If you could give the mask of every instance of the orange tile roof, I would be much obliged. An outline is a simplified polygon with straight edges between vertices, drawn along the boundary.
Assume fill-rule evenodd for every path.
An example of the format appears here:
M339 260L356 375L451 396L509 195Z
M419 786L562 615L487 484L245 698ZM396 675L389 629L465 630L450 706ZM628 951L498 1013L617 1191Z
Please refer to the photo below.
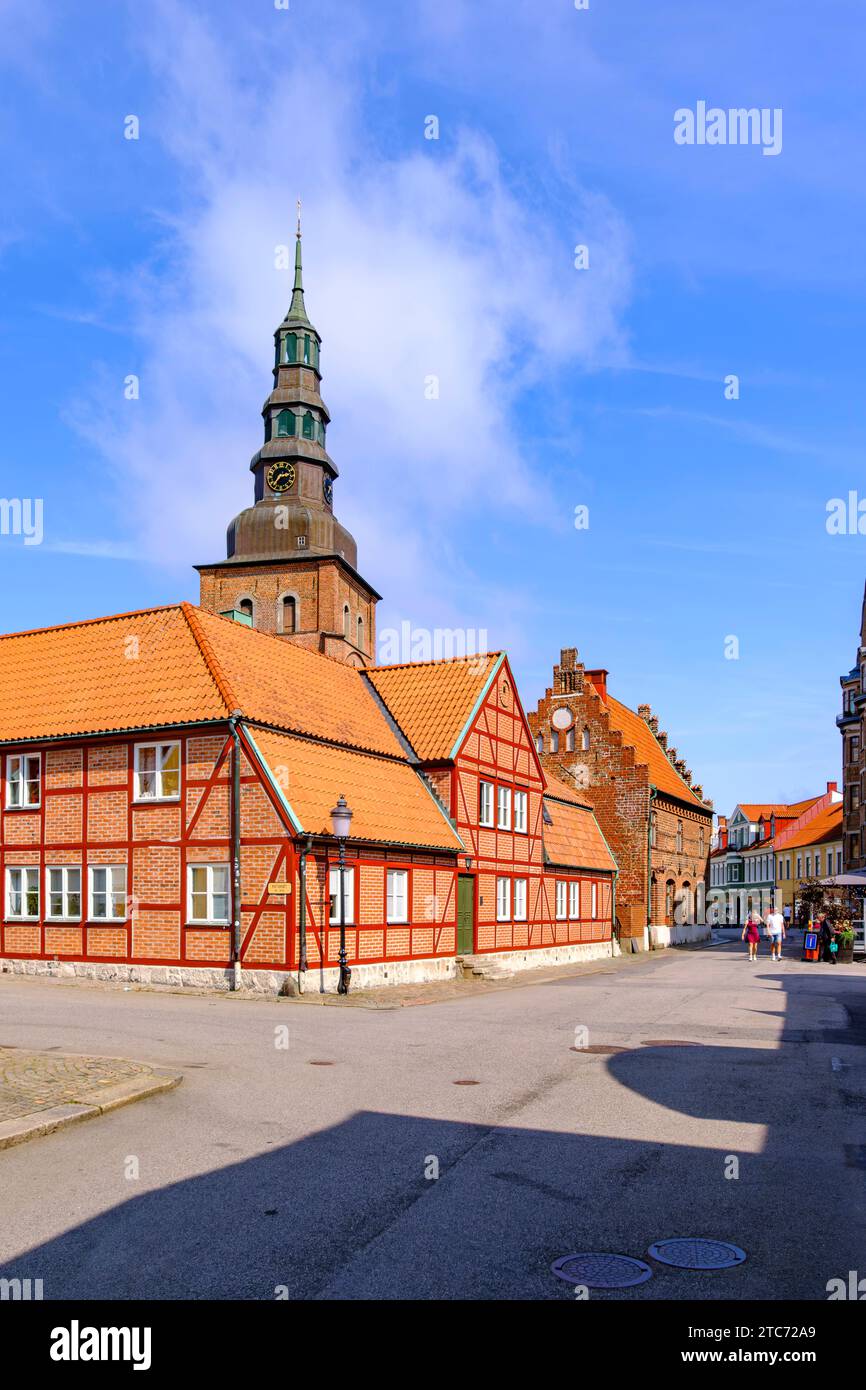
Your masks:
M782 848L786 851L790 848L797 848L842 839L843 803L839 801L830 804L792 835L790 839L786 839Z
M543 795L548 818L543 826L544 863L561 867L591 869L613 872L617 866L599 827L592 810L576 802L571 795L560 799L558 791L549 790ZM569 788L562 788L568 794Z
M704 804L673 766L661 745L645 720L639 715L608 694L605 707L609 713L611 727L620 731L626 744L634 748L637 762L648 765L650 782L661 792L686 802L700 806Z
M357 669L185 604L165 607L0 637L0 742L90 734L218 720L238 710L248 719L349 746L403 758L403 749Z
M739 808L750 822L759 820L763 816L766 820L775 815L777 819L796 819L802 812L821 797L815 796L796 803L788 804L766 804L740 803Z
M496 652L454 659L369 668L365 673L421 761L430 761L450 758L458 739L502 654Z
M544 774L546 793L553 797L569 801L586 809L593 809L590 802L579 795L575 787L545 770Z
M289 806L301 832L331 835L330 811L340 794L344 794L353 812L350 839L459 851L465 846L421 776L406 762L357 752L266 729L258 728L248 731Z

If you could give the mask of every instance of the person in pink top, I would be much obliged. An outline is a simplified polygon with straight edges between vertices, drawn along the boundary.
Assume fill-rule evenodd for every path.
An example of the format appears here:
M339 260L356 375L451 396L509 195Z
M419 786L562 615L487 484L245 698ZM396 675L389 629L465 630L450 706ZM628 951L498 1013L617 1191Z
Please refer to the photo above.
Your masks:
M757 958L757 953L760 936L761 918L759 914L753 910L749 913L740 938L747 941L749 949L749 959L754 962Z

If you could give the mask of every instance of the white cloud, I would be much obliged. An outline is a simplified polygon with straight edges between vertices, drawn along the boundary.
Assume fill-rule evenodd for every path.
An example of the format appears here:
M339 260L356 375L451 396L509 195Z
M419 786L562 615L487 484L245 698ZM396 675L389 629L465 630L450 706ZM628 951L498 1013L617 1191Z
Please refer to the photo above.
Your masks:
M126 290L132 309L142 399L125 403L101 386L75 422L116 471L119 495L136 497L126 525L148 554L166 563L217 560L224 552L224 525L253 496L247 462L261 442L260 407L270 386L271 336L288 305L290 279L274 269L274 246L290 240L295 196L303 196L306 300L309 314L323 336L323 393L333 415L328 447L342 473L335 493L337 514L358 539L360 570L415 621L483 623L505 600L501 591L488 594L453 539L454 527L475 528L481 544L493 514L563 525L543 478L527 390L564 366L595 363L602 352L622 352L619 318L631 290L627 232L609 203L568 186L569 210L580 239L594 246L590 273L571 268L575 233L553 225L511 187L493 142L468 128L451 141L426 141L419 107L416 151L400 156L382 154L371 141L364 90L346 46L336 43L325 70L312 68L308 51L293 68L290 47L258 45L254 70L222 33L219 43L203 18L166 0L158 0L145 42L162 102L143 123L143 139L158 134L187 192L180 212L162 213L153 267L142 267ZM439 400L425 400L424 381L439 376Z

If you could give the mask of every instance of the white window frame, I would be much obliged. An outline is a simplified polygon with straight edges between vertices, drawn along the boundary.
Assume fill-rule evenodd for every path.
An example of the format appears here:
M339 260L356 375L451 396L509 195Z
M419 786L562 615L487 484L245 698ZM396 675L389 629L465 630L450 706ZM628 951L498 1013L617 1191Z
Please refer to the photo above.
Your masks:
M479 826L492 828L494 824L494 783L483 779L479 783Z
M134 799L135 803L176 802L180 800L182 763L181 745L178 739L134 744ZM140 765L141 753L151 750L155 751L155 768L147 771L147 775L154 774L156 789L153 794L143 793L141 785L142 771ZM166 795L162 793L163 777L166 771L177 773L178 792ZM166 769L163 755L174 749L178 749L178 769Z
M579 880L570 880L568 890L568 919L575 920L580 918L580 884Z
M339 866L331 866L329 874L329 924L339 926L341 922L339 897L340 898L339 886L340 872ZM344 868L345 877L342 908L345 914L344 925L355 925L354 898L354 866Z
M65 865L45 864L45 920L54 922L63 921L81 921L83 917L82 886L82 870L80 865ZM59 895L61 902L61 911L57 914L51 911L52 897ZM69 900L73 895L78 897L78 913L69 912ZM52 887L52 875L60 875L60 892ZM77 875L77 888L69 886L71 875Z
M497 829L502 830L511 830L511 788L500 785L497 789Z
M5 809L10 810L29 810L38 809L41 805L42 753L7 754L6 763L6 778ZM19 774L18 789L25 799L13 802L13 768L17 769ZM36 800L27 799L28 789L36 782ZM27 776L30 763L36 763L36 776Z
M511 878L504 876L498 876L496 882L496 917L498 922L506 922L511 920Z
M214 926L223 927L231 924L232 907L231 896L231 865L227 862L192 862L187 864L187 925L202 927ZM206 913L204 917L193 916L194 896L194 875L196 870L204 870L206 874L205 901ZM217 896L224 896L226 900L226 917L216 917L214 910L214 901ZM225 890L214 890L214 870L225 870Z
M8 865L6 869L5 884L5 920L12 922L32 922L40 920L41 897L40 870L38 865ZM36 910L34 914L12 912L12 901L13 891L18 892L21 898L22 909L25 905L27 895L35 890L27 885L27 875L35 875ZM12 887L12 876L21 874L21 887L15 891Z
M557 920L567 920L567 880L556 880L556 907L555 912Z
M594 920L598 918L598 883L594 880L591 884L591 918Z
M527 834L527 817L528 795L525 790L515 789L514 794L514 832L523 834Z
M513 921L527 921L527 879L518 877L513 880Z
M88 869L88 921L99 923L122 923L128 919L127 882L127 864L89 864ZM106 890L96 890L94 886L94 875L104 871L106 875ZM94 905L97 895L105 897L106 915L98 915ZM113 909L120 898L123 904L123 914L116 914ZM122 874L122 888L117 886L116 877Z
M406 924L409 919L408 905L409 901L409 888L408 869L388 869L386 879L386 921L390 924Z

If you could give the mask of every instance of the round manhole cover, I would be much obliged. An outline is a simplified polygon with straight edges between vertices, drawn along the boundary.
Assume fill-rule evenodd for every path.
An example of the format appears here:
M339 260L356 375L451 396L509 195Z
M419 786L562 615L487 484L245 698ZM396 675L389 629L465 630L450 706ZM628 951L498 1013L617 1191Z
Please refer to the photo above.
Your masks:
M459 1079L453 1081L453 1084L461 1086L472 1086L480 1084L479 1081L472 1079Z
M746 1260L746 1252L731 1243L703 1238L675 1238L657 1242L650 1246L648 1253L654 1260L673 1267L696 1270L715 1270L733 1267Z
M600 1044L596 1044L583 1047L571 1047L570 1050L580 1053L599 1055L610 1055L620 1053L630 1049L620 1046Z
M604 1253L579 1253L562 1257L551 1266L552 1272L558 1277L572 1284L602 1289L616 1289L629 1287L640 1284L652 1277L652 1269L645 1262L623 1255Z
M330 1066L334 1065L333 1061L327 1060L310 1060L308 1065L317 1066Z

